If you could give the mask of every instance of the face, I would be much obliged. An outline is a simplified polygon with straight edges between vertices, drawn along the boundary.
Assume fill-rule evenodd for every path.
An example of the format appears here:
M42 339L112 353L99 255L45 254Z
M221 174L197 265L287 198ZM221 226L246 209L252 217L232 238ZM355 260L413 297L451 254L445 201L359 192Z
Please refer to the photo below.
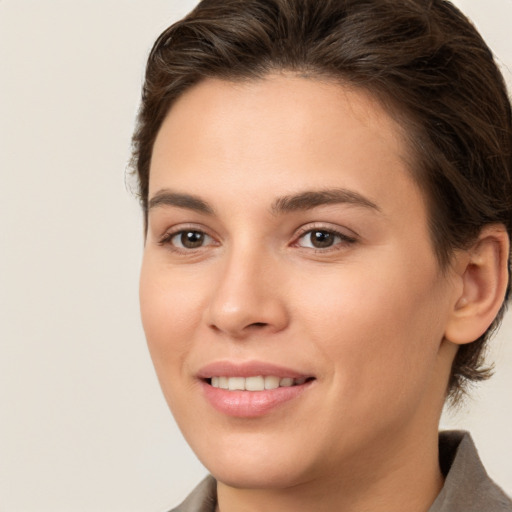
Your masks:
M440 273L428 232L425 199L410 176L407 149L398 126L376 101L364 92L317 80L281 75L241 84L208 79L186 92L173 106L157 136L150 169L148 229L142 268L140 292L142 317L149 348L166 400L191 447L216 478L233 486L284 487L350 471L370 461L375 466L436 428L450 363L443 354L442 339L454 290L449 276Z

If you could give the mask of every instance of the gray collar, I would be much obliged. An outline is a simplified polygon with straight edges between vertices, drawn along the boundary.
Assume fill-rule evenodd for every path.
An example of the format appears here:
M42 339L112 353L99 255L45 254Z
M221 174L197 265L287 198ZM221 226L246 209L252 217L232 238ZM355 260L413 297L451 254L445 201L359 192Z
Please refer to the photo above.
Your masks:
M512 502L504 493L488 476L481 462L473 441L469 433L461 431L448 431L440 433L439 440L440 464L445 477L445 483L441 491L428 512L512 512Z
M209 475L197 485L197 486L188 496L183 503L169 512L215 512L217 500L216 481L211 475Z

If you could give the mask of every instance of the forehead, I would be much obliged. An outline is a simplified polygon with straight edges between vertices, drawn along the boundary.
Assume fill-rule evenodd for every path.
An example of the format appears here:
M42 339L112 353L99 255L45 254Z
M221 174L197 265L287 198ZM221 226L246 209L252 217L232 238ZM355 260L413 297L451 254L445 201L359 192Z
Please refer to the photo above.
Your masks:
M286 73L281 73L254 80L236 82L217 79L205 79L183 93L172 106L158 134L155 146L159 147L159 139L167 138L166 145L171 142L167 136L172 134L177 144L188 138L201 136L204 141L214 135L233 138L238 134L237 142L246 141L249 134L255 143L257 134L263 136L281 128L280 139L288 133L290 142L297 142L299 135L314 138L327 131L342 135L344 139L355 138L362 129L373 132L374 139L384 141L404 157L407 153L404 142L405 133L400 124L394 120L374 96L365 90L329 79L309 78ZM266 125L266 131L261 130Z
M303 189L322 189L328 187L341 187L364 193L373 202L394 202L401 193L410 195L408 188L415 188L408 165L409 153L402 128L373 96L364 91L330 81L280 74L248 82L231 82L213 79L205 80L187 91L176 101L163 123L155 142L150 172L150 198L162 188L171 188L189 192L191 186L196 194L208 196L231 191L233 197L252 199L262 196L272 201L272 191L278 195L294 193ZM424 201L416 188L413 196L420 202Z

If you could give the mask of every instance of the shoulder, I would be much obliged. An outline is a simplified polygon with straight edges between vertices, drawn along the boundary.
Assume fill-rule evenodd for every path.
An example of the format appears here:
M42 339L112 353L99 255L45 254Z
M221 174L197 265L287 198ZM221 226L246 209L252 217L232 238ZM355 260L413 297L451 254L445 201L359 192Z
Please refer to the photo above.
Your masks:
M214 512L215 510L217 500L216 491L216 481L212 476L208 476L198 484L198 485L179 506L169 511L170 512Z
M488 475L478 455L477 450L469 433L461 431L440 432L439 441L439 453L441 469L445 475L445 483L441 492L428 512L512 512L512 502L498 485L494 483Z

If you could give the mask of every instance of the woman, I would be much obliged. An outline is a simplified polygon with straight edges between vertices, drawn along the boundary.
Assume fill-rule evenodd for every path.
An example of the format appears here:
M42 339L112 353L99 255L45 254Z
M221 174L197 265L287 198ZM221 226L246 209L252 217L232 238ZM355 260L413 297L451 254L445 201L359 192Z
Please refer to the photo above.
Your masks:
M149 347L165 397L188 443L211 474L176 511L443 511L512 510L512 503L485 474L468 434L438 434L439 417L446 398L457 401L469 381L487 378L481 355L491 331L499 324L509 290L510 235L512 227L512 133L510 105L502 78L485 43L463 15L445 0L203 0L190 15L161 34L149 57L138 125L134 138L134 157L146 222L146 236L141 278L141 312Z

